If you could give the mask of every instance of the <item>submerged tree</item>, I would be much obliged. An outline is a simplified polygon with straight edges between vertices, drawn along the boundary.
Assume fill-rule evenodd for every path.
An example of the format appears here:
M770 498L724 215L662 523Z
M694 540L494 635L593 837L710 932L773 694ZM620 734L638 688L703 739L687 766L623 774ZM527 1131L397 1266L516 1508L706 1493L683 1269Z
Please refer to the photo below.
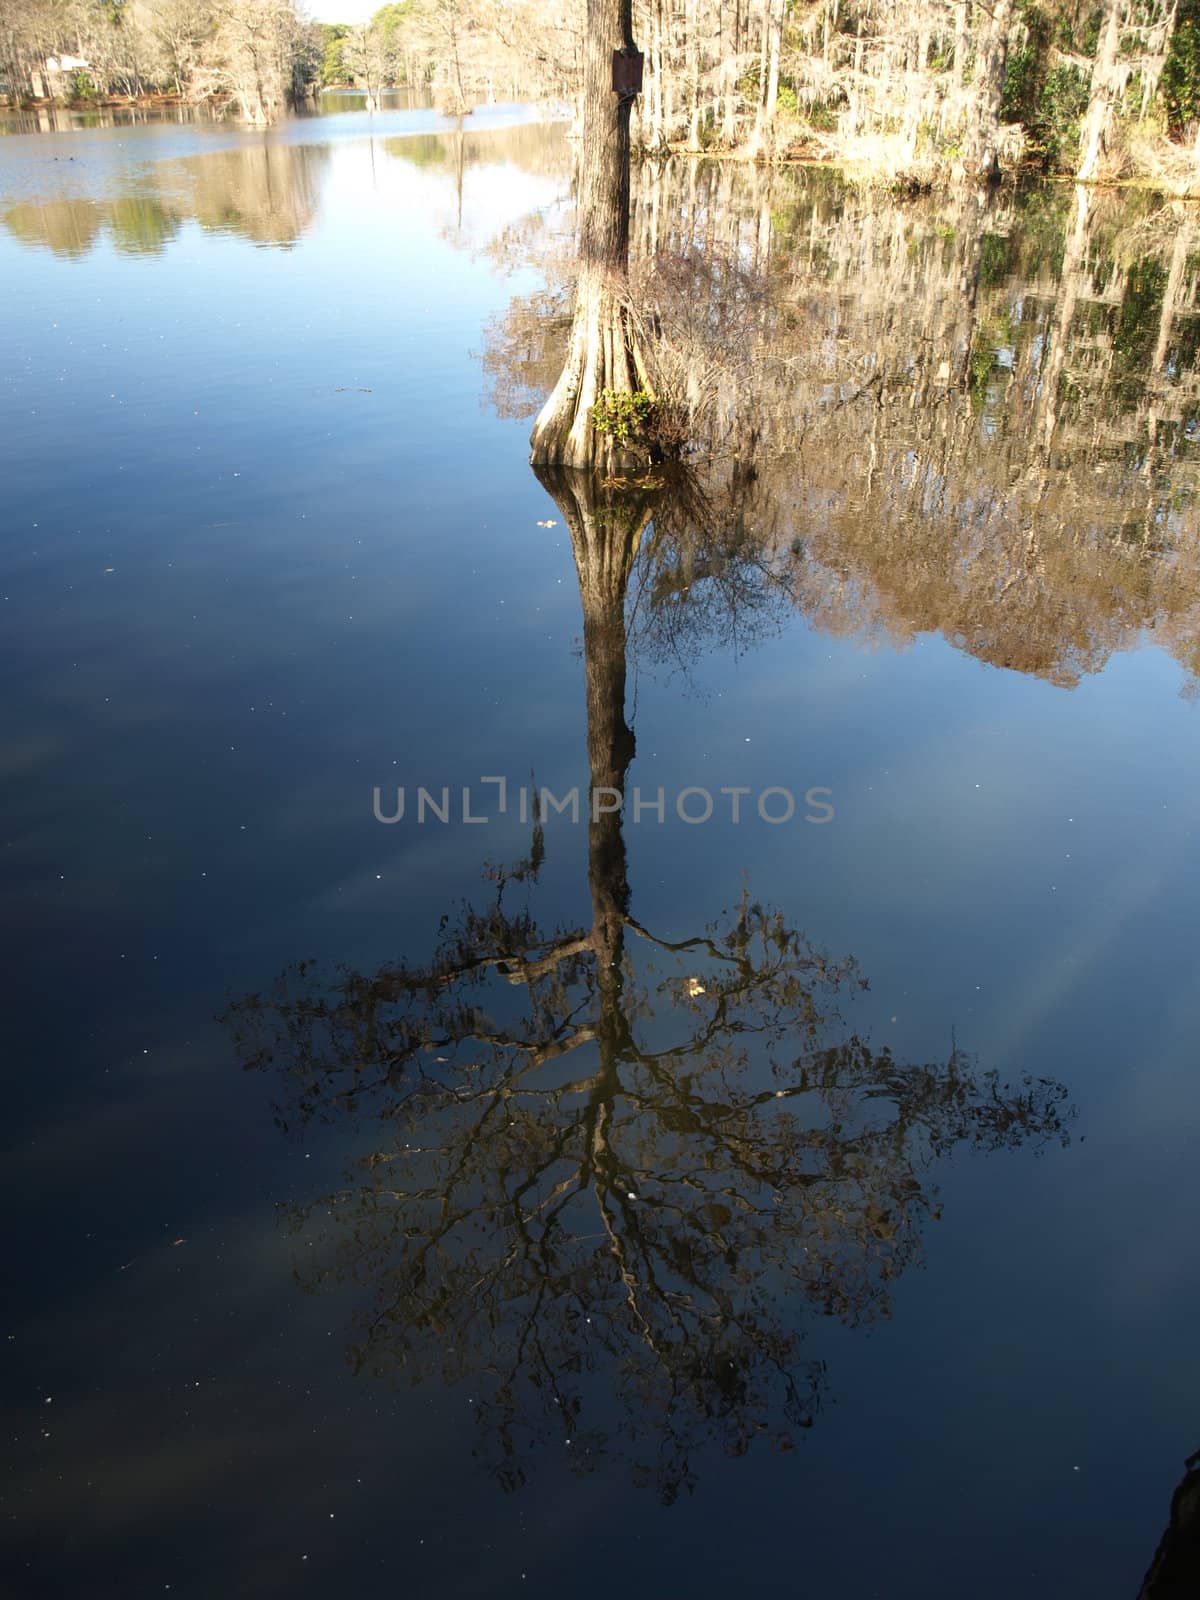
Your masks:
M630 181L630 121L632 95L613 88L613 53L637 56L632 33L632 0L588 0L584 52L583 130L580 157L579 254L571 334L563 370L534 425L531 440L532 462L582 469L616 468L644 458L641 452L630 448L629 429L638 422L633 396L652 397L628 290Z
M1200 294L1193 223L1182 203L1108 197L1088 186L1014 197L1003 191L926 202L861 191L829 175L679 162L638 167L631 226L631 283L658 330L650 351L659 394L685 397L692 477L702 479L718 540L676 540L682 583L743 540L772 584L748 589L800 610L821 629L900 645L931 631L997 668L1039 675L1066 688L1150 636L1182 663L1193 695L1200 656L1200 480L1192 442L1200 425ZM562 271L536 230L506 234L506 257L548 265L549 286L493 323L485 356L493 402L511 416L532 414L558 369L569 312ZM656 514L654 541L677 510L671 495ZM694 597L658 621L694 615Z
M379 107L382 91L394 84L399 64L393 31L388 29L378 15L370 21L356 24L348 28L341 43L341 60L352 75L355 84L364 90L367 111L373 111Z
M264 127L276 121L288 105L299 101L319 76L319 56L316 36L290 0L232 0L219 11L216 29L205 55L205 67L196 73L194 81L200 93L211 95L232 94L245 121Z
M663 516L663 486L623 491L577 474L544 474L571 534L582 599L590 783L587 864L590 919L548 933L531 910L546 843L538 824L528 860L495 874L491 901L463 909L427 966L394 965L321 984L306 966L292 971L274 996L241 1001L232 1017L245 1065L281 1075L280 1120L289 1129L319 1118L362 1118L370 1150L336 1193L287 1214L306 1244L298 1274L305 1287L346 1280L363 1291L351 1359L356 1370L470 1382L482 1457L508 1488L524 1482L530 1446L554 1442L582 1472L607 1451L622 1454L667 1502L695 1481L702 1447L743 1454L757 1437L788 1449L818 1411L825 1368L805 1346L809 1315L856 1323L886 1314L890 1281L919 1254L922 1222L938 1209L926 1170L955 1144L989 1150L1064 1138L1063 1088L1045 1080L1003 1084L954 1048L944 1063L906 1064L845 1028L837 1000L865 987L853 960L831 961L778 911L749 898L698 935L667 940L633 916L620 808L636 741L625 715L628 586L653 519Z

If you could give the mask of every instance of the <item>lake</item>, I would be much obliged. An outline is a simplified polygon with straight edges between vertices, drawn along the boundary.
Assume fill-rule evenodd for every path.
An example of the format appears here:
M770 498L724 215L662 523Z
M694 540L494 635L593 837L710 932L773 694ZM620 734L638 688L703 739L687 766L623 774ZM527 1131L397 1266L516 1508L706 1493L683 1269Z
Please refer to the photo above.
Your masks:
M8 129L0 144L4 528L0 568L7 1121L5 1595L471 1596L808 1594L899 1599L1138 1596L1200 1432L1193 1341L1200 1314L1196 1245L1200 700L1200 241L1192 209L1144 194L1041 187L939 201L847 187L833 172L680 161L634 172L633 240L690 322L722 447L691 476L586 486L528 466L529 425L561 362L571 268L572 150L564 125L528 107L488 107L457 123L403 103L374 115L340 102L261 135L215 120Z

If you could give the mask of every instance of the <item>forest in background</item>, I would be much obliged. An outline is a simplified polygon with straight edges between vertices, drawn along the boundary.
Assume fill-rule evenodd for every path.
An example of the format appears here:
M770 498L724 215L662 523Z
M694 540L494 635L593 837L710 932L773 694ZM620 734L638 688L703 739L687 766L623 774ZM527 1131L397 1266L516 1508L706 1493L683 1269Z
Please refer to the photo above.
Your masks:
M1180 194L1200 187L1200 0L874 0L636 0L633 31L645 55L645 85L635 111L634 141L647 151L674 147L757 158L827 160L855 172L922 185L1029 168L1097 181L1135 176ZM249 122L270 123L288 106L329 86L354 85L374 104L385 87L429 89L442 109L463 113L495 100L544 99L580 108L586 0L398 0L358 27L311 23L292 0L0 0L0 84L16 103L166 93L193 102L231 103Z

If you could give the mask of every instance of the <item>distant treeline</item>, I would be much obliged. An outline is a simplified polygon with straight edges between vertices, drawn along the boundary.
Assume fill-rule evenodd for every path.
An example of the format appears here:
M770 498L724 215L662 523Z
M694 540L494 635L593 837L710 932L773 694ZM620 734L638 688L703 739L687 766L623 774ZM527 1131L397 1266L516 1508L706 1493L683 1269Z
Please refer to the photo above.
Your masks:
M17 104L52 100L74 105L115 96L171 94L190 101L233 101L246 119L260 124L274 120L286 105L319 91L323 39L319 28L302 16L293 0L0 0L0 87Z
M1027 166L1092 179L1138 174L1184 192L1200 179L1200 0L845 0L634 0L635 34L647 58L645 88L637 107L637 137L644 146L826 159L883 176L925 182ZM464 109L480 99L549 96L579 104L586 0L410 0L384 7L362 28L325 27L324 81L356 83L374 98L380 86L400 83L430 87L441 102Z
M850 0L635 0L635 34L646 56L645 88L637 107L637 136L641 145L832 160L855 169L921 183L1029 166L1090 179L1138 175L1184 193L1200 182L1200 0ZM355 84L374 102L383 88L401 84L429 89L444 108L465 111L482 100L552 98L579 105L586 0L397 0L357 27L304 22L291 0L0 0L0 76L17 99L168 91L192 100L232 96L254 120L270 120L288 100L334 84Z

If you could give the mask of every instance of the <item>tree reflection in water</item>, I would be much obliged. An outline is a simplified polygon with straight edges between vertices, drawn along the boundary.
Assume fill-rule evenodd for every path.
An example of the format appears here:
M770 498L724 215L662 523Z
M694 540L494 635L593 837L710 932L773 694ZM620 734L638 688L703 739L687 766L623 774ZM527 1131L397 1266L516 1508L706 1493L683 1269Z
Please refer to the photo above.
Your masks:
M279 1074L281 1125L357 1117L371 1128L371 1149L332 1196L288 1208L305 1288L341 1280L361 1291L351 1361L356 1370L471 1382L482 1457L508 1488L522 1483L538 1446L553 1444L580 1471L617 1452L668 1502L694 1482L705 1446L740 1456L758 1436L785 1450L815 1419L824 1369L805 1339L814 1316L856 1324L886 1314L891 1280L919 1255L922 1223L938 1209L929 1169L955 1145L986 1151L1065 1140L1065 1089L1045 1079L1004 1083L955 1048L943 1062L905 1063L859 1037L839 1015L839 1003L866 986L853 960L830 960L779 910L744 895L733 909L690 939L662 939L633 916L620 811L603 807L622 794L636 742L625 716L628 592L635 565L651 607L673 605L672 636L678 638L683 589L696 592L699 616L714 611L713 586L678 582L701 567L745 602L753 562L682 557L687 496L652 482L622 486L548 472L543 478L570 530L583 609L588 755L595 806L588 830L589 922L545 930L533 912L545 842L537 825L527 860L491 875L490 897L447 921L431 961L322 980L307 964L287 972L274 994L241 1000L230 1018L245 1066Z
M103 236L122 255L145 256L162 255L186 223L193 220L206 230L237 235L261 246L290 250L312 227L317 216L319 192L331 154L328 146L260 143L147 165L132 177L122 172L120 191L100 197L61 197L21 201L0 212L0 221L10 234L26 244L47 249L57 256L80 257L89 253Z
M912 201L848 186L834 174L679 162L642 164L635 174L632 281L643 319L654 328L659 393L689 414L686 435L707 478L741 471L739 515L758 535L763 561L787 580L789 604L820 631L901 647L934 633L981 662L1070 688L1149 637L1182 665L1186 694L1200 693L1200 361L1200 289L1194 217L1181 205L1082 188ZM490 399L500 415L533 419L562 365L573 258L569 243L540 212L506 229L492 251L501 266L537 265L546 284L493 320L483 358Z

